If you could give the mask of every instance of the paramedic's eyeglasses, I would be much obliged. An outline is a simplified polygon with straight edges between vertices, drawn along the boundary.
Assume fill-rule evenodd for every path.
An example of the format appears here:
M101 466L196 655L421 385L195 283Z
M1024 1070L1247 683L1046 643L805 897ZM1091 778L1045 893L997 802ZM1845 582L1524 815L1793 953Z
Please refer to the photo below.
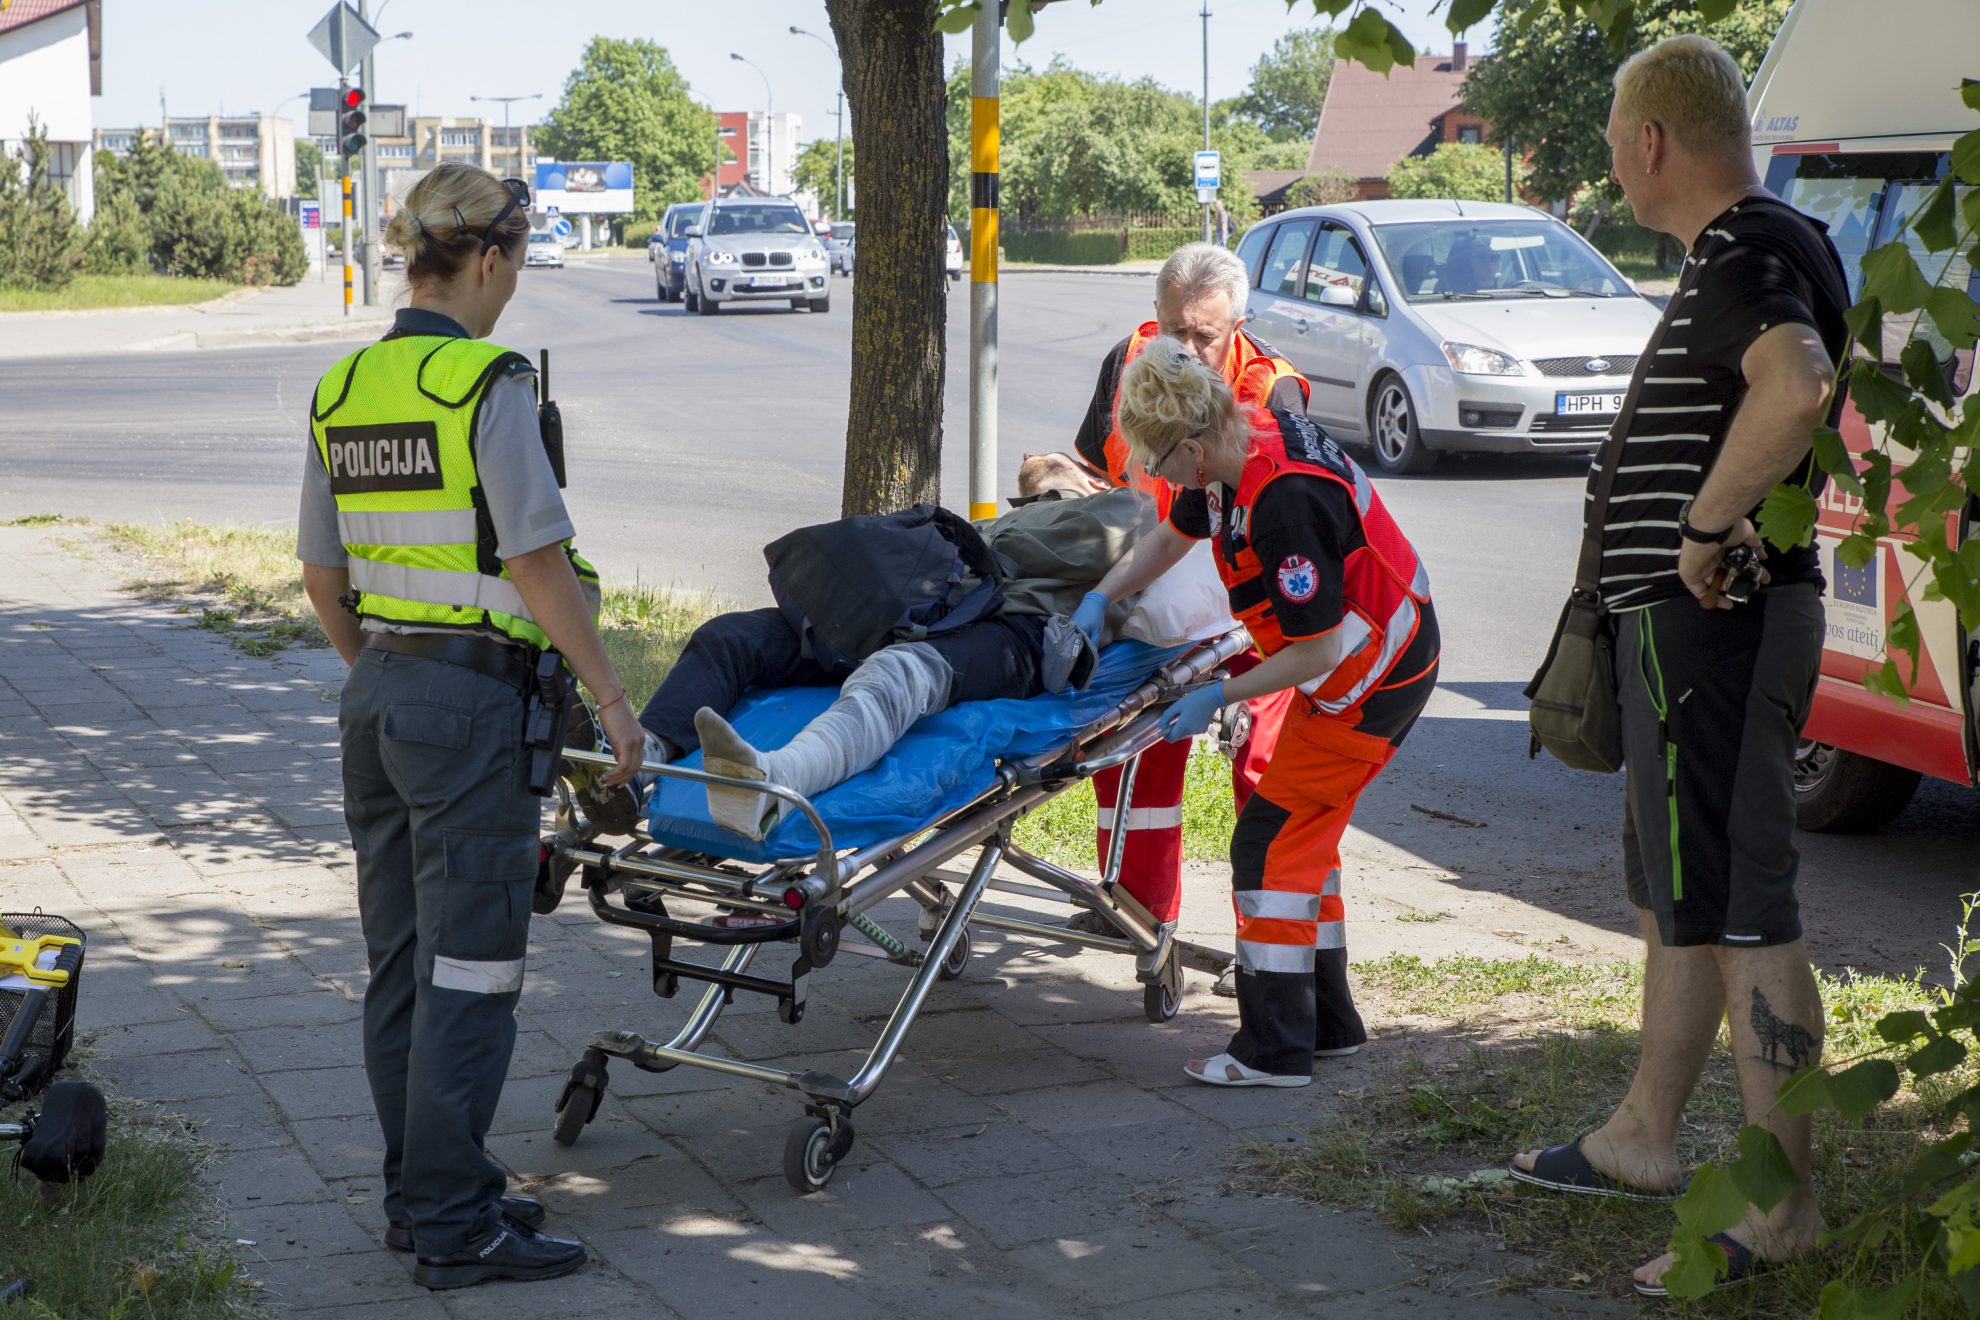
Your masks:
M1151 477L1158 477L1161 469L1179 448L1188 437L1184 437L1173 444L1160 457L1144 462L1143 467L1145 474Z
M498 245L498 241L492 235L515 207L521 206L527 209L531 196L528 184L520 178L502 178L501 183L511 194L510 200L498 213L494 220L486 227L481 235L484 255Z

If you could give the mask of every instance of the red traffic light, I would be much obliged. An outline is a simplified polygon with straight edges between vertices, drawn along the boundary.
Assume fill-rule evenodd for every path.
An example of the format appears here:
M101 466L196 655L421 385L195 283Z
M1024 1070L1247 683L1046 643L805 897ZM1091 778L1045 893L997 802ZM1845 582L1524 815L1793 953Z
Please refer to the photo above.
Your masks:
M348 88L342 94L342 105L348 109L355 109L361 106L365 99L365 92L360 88Z

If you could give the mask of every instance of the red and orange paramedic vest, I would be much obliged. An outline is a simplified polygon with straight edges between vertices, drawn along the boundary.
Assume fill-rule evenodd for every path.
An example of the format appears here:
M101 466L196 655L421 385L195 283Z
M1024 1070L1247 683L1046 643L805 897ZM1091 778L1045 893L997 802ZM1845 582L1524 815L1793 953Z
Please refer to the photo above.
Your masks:
M1332 670L1300 688L1321 711L1338 715L1357 705L1382 681L1416 635L1421 605L1429 601L1427 571L1359 466L1304 415L1258 408L1251 411L1250 453L1230 509L1211 519L1218 570L1227 588L1233 613L1247 628L1260 654L1270 656L1288 644L1272 608L1264 576L1284 566L1261 566L1248 535L1249 520L1261 493L1276 479L1289 473L1302 473L1338 484L1351 493L1365 544L1351 553L1344 564L1340 659ZM1240 529L1228 542L1222 530L1227 526Z
M1273 388L1282 379L1289 378L1298 384L1303 400L1310 399L1310 385L1289 362L1239 329L1233 336L1232 345L1222 371L1240 406L1267 407ZM1176 488L1169 483L1146 474L1131 458L1129 447L1118 426L1119 385L1117 381L1112 408L1113 424L1103 444L1108 477L1117 486L1128 486L1153 496L1158 518L1166 518ZM1130 337L1122 363L1122 374L1143 348L1160 334L1156 321L1144 322Z

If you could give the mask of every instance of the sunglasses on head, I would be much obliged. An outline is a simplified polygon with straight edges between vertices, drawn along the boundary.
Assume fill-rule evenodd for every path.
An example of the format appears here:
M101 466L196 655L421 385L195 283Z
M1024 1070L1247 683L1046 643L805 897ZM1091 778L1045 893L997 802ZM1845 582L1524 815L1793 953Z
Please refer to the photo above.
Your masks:
M500 181L510 194L510 199L498 213L492 222L482 231L483 255L501 245L500 241L494 237L495 232L511 212L519 206L527 209L532 198L528 184L521 179L510 177Z

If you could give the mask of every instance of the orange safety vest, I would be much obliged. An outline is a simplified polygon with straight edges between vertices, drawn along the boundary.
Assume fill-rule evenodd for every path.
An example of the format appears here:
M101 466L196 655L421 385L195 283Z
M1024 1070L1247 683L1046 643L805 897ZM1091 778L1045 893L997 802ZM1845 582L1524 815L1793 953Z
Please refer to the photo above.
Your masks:
M1266 407L1273 389L1280 379L1289 378L1298 383L1303 403L1310 398L1310 385L1291 364L1241 329L1235 333L1222 371L1240 406ZM1118 419L1120 386L1117 380L1111 413L1113 423L1103 445L1108 477L1116 486L1127 486L1150 495L1155 501L1158 519L1166 517L1177 487L1149 475L1131 460L1129 446L1121 432ZM1122 365L1122 375L1145 345L1161 334L1156 321L1144 322L1130 337Z
M1428 572L1363 472L1338 445L1304 415L1260 408L1252 410L1249 455L1230 509L1220 519L1214 487L1211 492L1212 536L1218 569L1229 594L1232 612L1247 628L1260 654L1270 656L1288 644L1273 610L1264 577L1268 572L1281 575L1281 589L1296 596L1284 580L1301 572L1297 557L1271 567L1260 564L1249 536L1249 520L1262 491L1287 473L1302 473L1338 484L1351 493L1365 544L1350 554L1344 564L1340 659L1331 671L1299 687L1321 711L1338 716L1361 702L1389 672L1417 633L1421 606L1429 601ZM1238 529L1227 542L1225 524Z

